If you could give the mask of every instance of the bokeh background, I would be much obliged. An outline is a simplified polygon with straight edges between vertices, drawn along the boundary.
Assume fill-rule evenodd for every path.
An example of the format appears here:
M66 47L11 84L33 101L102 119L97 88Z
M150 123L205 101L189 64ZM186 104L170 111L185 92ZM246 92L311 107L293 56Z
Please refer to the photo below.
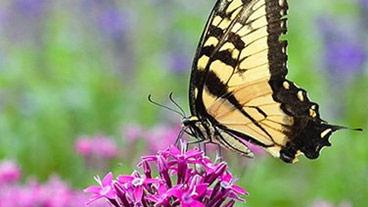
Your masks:
M152 94L154 99L164 104L169 104L167 96L172 90L178 103L189 113L187 91L192 59L206 19L215 0L66 0L62 1L42 0L1 0L0 7L0 157L3 171L18 168L18 173L13 174L13 184L29 190L35 185L53 190L61 188L49 183L56 181L69 191L77 192L94 182L92 177L97 174L102 175L109 171L119 174L131 172L140 156L164 147L174 142L180 120L179 116L154 106L147 101L147 95ZM321 116L332 123L368 129L368 67L367 62L368 0L324 0L290 1L289 6L289 78L307 90L310 98L320 104ZM366 132L362 133L346 130L335 134L332 139L333 147L323 151L319 160L311 161L303 158L296 165L288 165L261 152L254 160L245 160L232 153L226 154L233 172L238 177L240 182L250 193L244 206L366 206L368 193L368 142ZM4 200L5 193L0 193L0 200ZM79 206L70 202L64 206Z

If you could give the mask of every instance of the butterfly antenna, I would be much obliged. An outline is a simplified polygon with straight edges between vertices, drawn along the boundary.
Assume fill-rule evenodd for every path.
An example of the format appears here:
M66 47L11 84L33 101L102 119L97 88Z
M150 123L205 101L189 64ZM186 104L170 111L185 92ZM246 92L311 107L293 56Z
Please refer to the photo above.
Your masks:
M184 115L178 111L173 109L169 107L159 103L153 100L152 101L152 97L150 93L148 96L148 101L153 104L159 107L161 107L173 112L174 112L179 115L182 116Z
M173 92L172 91L169 95L169 98L172 103L179 109L183 117L186 117L185 112L181 106L174 100L173 96Z

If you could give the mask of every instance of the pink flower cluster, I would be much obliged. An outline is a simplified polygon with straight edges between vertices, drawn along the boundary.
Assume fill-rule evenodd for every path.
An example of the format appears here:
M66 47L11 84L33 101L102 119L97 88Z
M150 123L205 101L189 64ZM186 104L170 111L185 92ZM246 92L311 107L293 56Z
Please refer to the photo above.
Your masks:
M0 163L0 186L7 184L13 183L18 182L21 176L21 172L19 167L15 162L8 160L6 160Z
M25 184L19 183L21 173L20 169L16 163L9 161L4 161L0 163L0 176L1 180L0 187L0 207L41 207L39 206L47 207L74 207L85 206L85 203L88 198L81 191L73 190L64 182L57 177L52 177L45 184L41 184L36 181L30 181ZM94 207L104 207L108 205L102 201L91 206Z
M162 126L156 126L152 128L146 129L137 124L130 124L123 127L123 139L127 141L128 144L135 144L140 140L144 140L147 148L150 152L156 152L165 148L175 142L180 130L180 126L175 127L171 127L160 125Z
M84 136L80 137L76 140L75 147L76 152L86 158L96 157L109 160L110 159L116 158L118 154L118 149L115 141L112 139L108 137L100 135L95 135L97 136L90 137Z
M221 207L230 207L234 205L236 201L244 201L240 196L247 194L245 190L235 184L236 180L229 171L226 162L213 162L198 149L186 150L186 144L182 143L180 149L174 146L170 146L154 155L144 156L138 165L141 169L142 173L135 171L130 175L121 175L114 179L112 173L108 173L102 180L97 177L96 180L99 185L88 187L85 191L93 194L89 203L104 198L110 202L112 206L119 207L142 206L158 206L169 207L173 206L194 207L216 206Z

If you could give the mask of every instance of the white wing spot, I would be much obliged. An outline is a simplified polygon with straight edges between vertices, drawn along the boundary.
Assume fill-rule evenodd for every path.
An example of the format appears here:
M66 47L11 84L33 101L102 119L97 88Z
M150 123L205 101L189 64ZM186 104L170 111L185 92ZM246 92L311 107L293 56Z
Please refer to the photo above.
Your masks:
M290 89L290 85L288 81L284 81L283 83L283 87L288 90Z
M321 138L323 138L329 133L333 130L329 128L329 129L324 130L321 134L321 136L320 134Z
M286 51L286 47L282 47L282 53L284 53L285 55Z
M304 96L303 91L298 91L297 96L297 97L300 101L304 101Z
M283 21L280 22L280 26L281 28L285 27L285 22Z
M196 99L198 96L198 88L196 88L198 87L194 88L194 95Z
M314 111L316 110L310 109L309 110L309 115L313 118L315 118L317 115L318 114Z

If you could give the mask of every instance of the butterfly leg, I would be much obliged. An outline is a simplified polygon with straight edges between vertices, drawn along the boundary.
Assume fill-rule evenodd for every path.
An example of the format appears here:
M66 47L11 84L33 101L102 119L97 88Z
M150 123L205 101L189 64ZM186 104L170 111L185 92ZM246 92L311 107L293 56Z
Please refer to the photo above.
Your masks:
M219 145L226 147L231 150L235 151L246 157L253 158L254 156L253 152L249 149L247 145L238 138L236 136L229 134L224 131L220 129L217 129L216 138L216 143Z
M184 129L181 129L177 137L175 142L175 146L178 146L179 144L179 140L181 140L184 134L185 133L183 132L188 133L186 130L186 128L182 128Z
M224 160L223 157L223 153L222 146L220 144L211 142L211 144L215 144L217 148L215 158L216 162L220 162Z

